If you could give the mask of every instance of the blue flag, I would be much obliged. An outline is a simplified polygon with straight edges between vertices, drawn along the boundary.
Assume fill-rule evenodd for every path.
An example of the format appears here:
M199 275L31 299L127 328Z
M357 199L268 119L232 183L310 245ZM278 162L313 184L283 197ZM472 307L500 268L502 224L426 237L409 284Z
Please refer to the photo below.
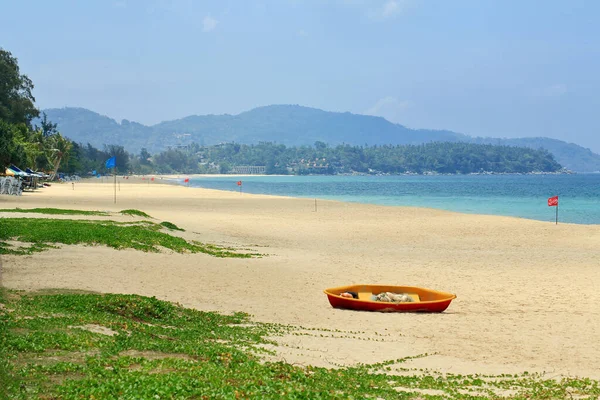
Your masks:
M116 157L114 156L107 160L105 164L106 168L114 168L116 165Z

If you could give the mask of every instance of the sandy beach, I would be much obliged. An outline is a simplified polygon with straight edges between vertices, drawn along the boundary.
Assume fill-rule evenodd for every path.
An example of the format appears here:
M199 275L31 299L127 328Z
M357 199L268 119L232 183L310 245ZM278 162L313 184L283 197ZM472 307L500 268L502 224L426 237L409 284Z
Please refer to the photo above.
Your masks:
M96 181L60 184L18 197L0 195L0 208L52 207L73 209L118 211L135 207L162 221L170 221L185 229L181 237L251 250L266 256L252 259L217 258L204 254L148 253L132 250L118 251L103 247L67 246L28 256L3 256L2 283L10 289L62 288L115 293L135 293L181 303L186 306L229 313L241 310L253 315L254 320L347 332L338 334L280 337L279 357L291 363L332 366L377 362L428 353L427 357L412 360L404 365L411 368L428 368L447 373L514 373L526 371L546 371L550 376L571 375L600 379L600 290L600 226L550 223L506 217L470 215L420 208L374 206L319 200L316 213L313 200L254 195L201 189L121 178L116 205L113 201L113 184ZM458 297L443 314L393 314L358 312L332 309L322 289L356 283L374 283L419 286L455 293ZM15 213L0 213L1 218L16 217ZM130 216L116 216L109 219L128 220ZM55 216L27 214L46 218Z

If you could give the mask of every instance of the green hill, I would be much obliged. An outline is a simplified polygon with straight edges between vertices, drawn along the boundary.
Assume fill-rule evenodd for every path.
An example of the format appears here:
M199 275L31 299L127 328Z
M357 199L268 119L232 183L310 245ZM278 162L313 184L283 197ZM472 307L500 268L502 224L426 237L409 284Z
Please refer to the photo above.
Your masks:
M552 153L557 161L567 168L573 171L584 172L600 172L600 155L592 152L591 150L572 143L567 143L563 141L555 139L540 137L535 137L531 138L502 139L492 138L474 138L472 142L483 144L494 144L533 148L536 149L545 149Z
M63 108L59 109L49 109L43 110L47 115L49 120L57 124L60 132L74 141L86 144L86 142L100 148L105 144L116 144L121 145L130 151L139 152L140 148L145 145L145 140L152 132L152 128L135 122L124 120L119 124L113 119L83 108Z
M391 123L384 118L346 113L334 113L312 108L289 105L274 105L254 109L237 115L216 115L192 116L148 126L124 120L120 124L112 119L82 108L44 109L50 120L58 124L59 130L73 140L101 147L105 144L122 144L128 151L138 152L143 146L153 153L166 148L195 142L205 145L210 145L226 142L235 142L249 144L264 141L293 145L312 144L316 141L323 141L333 145L342 143L358 145L365 144L415 144L434 141L459 141L469 139L464 135L447 131L423 130L413 130L400 125Z
M571 170L583 172L600 171L600 156L578 145L547 138L498 139L490 138L475 138L462 134L443 130L411 129L388 121L383 118L349 113L328 112L323 110L295 105L273 105L257 108L235 115L196 115L148 126L126 120L119 122L83 108L44 109L50 120L58 124L58 129L65 135L75 141L101 147L105 144L115 144L124 146L130 152L138 153L143 146L153 153L171 147L184 146L194 142L203 145L211 145L227 142L235 142L243 144L254 144L262 142L274 142L291 146L306 145L320 141L333 145L345 143L350 145L417 144L431 142L467 142L529 147L537 149L544 148L551 152L559 163Z

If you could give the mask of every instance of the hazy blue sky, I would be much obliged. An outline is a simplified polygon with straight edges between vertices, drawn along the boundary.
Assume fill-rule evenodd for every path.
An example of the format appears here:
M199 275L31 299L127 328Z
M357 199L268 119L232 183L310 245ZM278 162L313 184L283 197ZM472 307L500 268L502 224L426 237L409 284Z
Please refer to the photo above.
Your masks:
M0 0L0 45L19 59L21 69L34 81L36 101L41 108L72 106L84 107L119 120L124 118L148 124L195 114L234 114L265 104L297 104L330 110L379 115L408 127L449 129L471 135L504 137L547 136L581 144L600 153L598 113L600 109L600 0L271 0L203 0L86 0L18 1Z

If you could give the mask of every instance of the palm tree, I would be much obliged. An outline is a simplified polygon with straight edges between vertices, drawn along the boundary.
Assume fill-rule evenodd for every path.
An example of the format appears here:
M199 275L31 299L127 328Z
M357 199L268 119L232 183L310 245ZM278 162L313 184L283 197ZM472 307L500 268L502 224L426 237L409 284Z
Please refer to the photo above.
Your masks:
M53 171L50 177L50 181L54 179L57 173L61 163L62 159L67 158L72 147L72 142L66 138L59 133L57 133L47 138L49 146L49 150L52 154L51 159L52 159Z

